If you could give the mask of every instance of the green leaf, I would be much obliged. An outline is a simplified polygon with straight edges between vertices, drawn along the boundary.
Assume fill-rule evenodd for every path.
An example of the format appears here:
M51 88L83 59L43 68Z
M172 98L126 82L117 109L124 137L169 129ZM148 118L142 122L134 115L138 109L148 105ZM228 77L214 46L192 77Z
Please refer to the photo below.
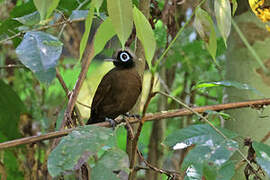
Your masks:
M215 61L217 46L216 34L215 31L214 24L211 18L208 13L199 7L198 7L195 12L195 17L194 24L197 31L200 36L204 41L206 45L206 47L208 51L214 60Z
M118 180L123 178L119 178L119 175L124 174L127 176L128 176L129 166L128 159L129 161L127 154L123 151L122 150L117 148L114 148L104 153L103 155L98 161L92 170L91 177L91 179L100 180L110 179L111 180Z
M101 24L97 30L94 40L94 55L96 55L100 53L103 49L108 41L116 34L113 27L111 22L110 17L107 17L103 23Z
M37 9L40 14L41 18L41 20L44 20L48 18L56 8L57 7L60 0L33 0L35 5Z
M225 44L227 47L227 39L230 33L231 27L231 8L229 0L216 0L215 3L215 14L217 22L217 25L222 36Z
M259 91L252 87L247 84L238 82L236 81L218 81L214 82L211 82L201 83L195 86L194 89L206 88L215 87L232 87L242 90L248 90L253 92L261 96L263 96Z
M5 169L7 174L7 180L22 180L24 176L23 172L21 171L20 170L19 165L19 161L14 152L15 151L10 150L7 150L0 152L3 153L3 159L1 160L4 164ZM0 176L1 178L1 173Z
M209 165L213 168L216 168L216 172L225 162L227 162L229 159L234 153L238 147L238 143L232 140L226 140L220 141L218 142L210 138L200 137L204 139L204 143L197 144L188 154L184 160L183 165L185 167L187 167L192 164L196 164Z
M178 149L177 144L181 143L185 144L189 146L193 144L203 144L207 141L209 140L213 141L213 143L223 142L225 141L224 137L219 134L210 126L206 124L200 124L196 125L193 125L186 128L175 131L171 134L167 136L163 143L167 146L172 147L174 146L174 149ZM218 129L229 138L233 138L237 137L237 134L233 132L226 129L218 128L217 126L217 130Z
M5 136L5 138L0 136L0 140L2 143L3 139L9 140L14 139L20 137L19 131L18 124L20 118L20 114L27 111L22 101L9 85L5 84L1 79L0 82L0 127L1 135Z
M212 127L206 124L201 124L197 125L193 125L186 128L175 131L167 137L163 143L168 146L174 149L181 149L189 146L196 143L196 146L190 150L188 154L185 158L183 164L183 170L192 166L197 167L203 167L203 175L208 179L216 179L215 177L219 175L219 171L234 153L238 147L238 143L230 139L238 136L235 133L225 129L218 128L220 132L221 132L229 139L226 139L221 135L216 132Z
M256 153L256 159L261 168L267 173L270 178L270 146L265 144L254 141L252 144L253 147Z
M90 8L87 16L85 22L85 31L80 42L80 56L79 60L80 62L83 56L84 51L86 47L87 43L91 28L92 24L92 22L94 15L94 10L95 2L97 1L93 0L92 0L90 4Z
M125 43L129 37L132 31L133 25L132 5L132 1L130 0L107 0L107 8L109 16L110 17L115 31L121 43L122 47L123 49L125 44Z
M39 12L36 11L30 14L25 15L21 17L19 17L13 18L13 19L18 21L23 24L28 26L32 26L38 24L40 20L40 16Z
M138 38L141 42L144 48L145 56L148 64L151 70L152 64L152 59L153 59L156 47L156 42L153 30L152 29L150 24L146 18L139 9L137 9L134 5L133 12L134 22L136 29L137 36Z
M71 20L85 19L87 16L89 12L88 10L73 10L72 13L69 18Z
M235 15L236 10L238 6L237 0L231 0L233 8L233 13L231 14Z
M19 59L23 64L34 72L41 82L43 82L50 83L53 79L55 76L55 66L56 66L62 52L62 48L63 44L55 37L49 34L43 32L37 31L30 31L32 32L27 32L24 36L23 40L20 44L16 49L16 53Z
M235 172L235 166L233 162L232 161L228 161L222 165L218 172L218 174L217 179L220 180L231 180Z
M99 15L99 10L103 2L103 0L96 0L95 6L97 13L98 17Z
M63 138L55 149L51 153L48 158L48 170L51 176L55 177L60 175L66 172L76 170L80 168L82 164L88 160L89 156L94 154L98 152L101 148L113 141L113 133L111 129L102 127L94 126L84 126L78 128L70 133L69 135Z

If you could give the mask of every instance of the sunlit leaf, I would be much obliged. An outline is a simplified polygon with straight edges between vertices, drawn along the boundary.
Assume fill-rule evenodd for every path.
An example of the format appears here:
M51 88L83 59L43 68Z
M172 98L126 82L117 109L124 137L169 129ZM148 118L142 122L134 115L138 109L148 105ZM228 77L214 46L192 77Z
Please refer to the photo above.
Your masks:
M36 11L30 14L25 15L21 17L12 18L14 19L25 25L31 26L34 25L38 24L40 20L40 16L39 12Z
M152 29L150 24L146 18L139 9L137 9L134 5L133 12L134 22L136 29L137 36L138 38L141 42L144 48L145 56L148 64L151 70L152 64L152 59L153 59L156 47L156 42L153 30Z
M206 88L217 87L232 87L242 90L248 90L253 92L257 94L262 96L262 95L259 91L252 87L247 84L238 82L236 81L217 81L215 82L211 82L201 83L195 86L194 89Z
M94 10L95 2L97 1L93 0L90 4L90 8L85 21L85 29L84 33L80 42L80 56L79 60L80 62L83 56L84 51L86 47L87 43L91 28L92 24L92 22L94 15Z
M123 151L120 149L114 148L110 150L104 153L104 154L97 162L92 170L91 177L91 179L99 180L103 180L107 179L114 180L127 179L128 174L129 170L128 168L129 166L129 160L127 154ZM124 176L125 178L120 178Z
M216 56L217 44L216 35L213 21L212 20L208 13L199 7L198 7L195 12L195 17L194 24L197 31L200 36L204 41L206 45L208 51L214 60L215 60Z
M55 177L60 175L65 172L72 171L79 169L83 163L87 161L90 155L92 155L96 153L104 146L111 143L113 140L113 133L111 129L102 127L94 126L84 126L78 128L70 133L69 135L63 138L57 146L51 153L48 158L48 170L51 176Z
M235 15L236 10L238 6L237 0L231 0L233 9L232 14Z
M104 22L100 25L96 33L94 40L94 55L96 55L102 51L108 41L116 34L113 27L111 22L110 17L107 17Z
M252 144L253 147L256 153L256 160L260 166L268 175L270 178L270 146L265 144L254 141Z
M122 47L123 49L125 44L125 43L129 37L132 31L133 25L132 6L132 1L130 0L107 0L107 6L109 17L111 18L112 24L117 35L121 43Z
M96 0L95 6L97 13L98 17L99 15L99 10L103 2L103 0Z
M231 27L231 8L229 0L215 0L215 14L217 22L217 25L222 36L225 44L227 47L227 39L230 33Z
M50 83L52 80L55 76L55 66L56 66L62 52L62 48L63 44L55 37L49 34L43 32L37 31L30 31L32 32L27 32L24 36L23 40L20 44L16 49L16 53L19 59L23 64L34 72L42 82Z
M41 20L44 20L48 18L56 8L57 7L60 0L33 0L35 5L37 9L40 14Z

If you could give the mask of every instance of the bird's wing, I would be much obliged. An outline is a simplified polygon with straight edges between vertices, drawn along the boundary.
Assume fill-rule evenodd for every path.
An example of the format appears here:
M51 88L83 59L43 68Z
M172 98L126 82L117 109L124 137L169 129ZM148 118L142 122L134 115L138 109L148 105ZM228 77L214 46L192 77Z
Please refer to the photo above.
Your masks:
M104 99L104 98L108 96L112 88L112 83L111 85L112 79L111 81L111 76L110 76L106 74L101 81L95 93L92 103L91 107L92 111L95 109L97 109L101 102L102 103Z

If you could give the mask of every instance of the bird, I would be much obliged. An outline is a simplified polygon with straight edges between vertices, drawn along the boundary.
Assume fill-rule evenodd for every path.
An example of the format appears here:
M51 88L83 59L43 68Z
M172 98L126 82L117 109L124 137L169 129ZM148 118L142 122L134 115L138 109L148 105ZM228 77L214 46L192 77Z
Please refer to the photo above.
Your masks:
M140 76L135 67L139 60L136 57L129 49L125 49L123 50L118 50L112 59L108 60L112 61L115 67L108 72L102 79L95 93L94 97L92 101L91 108L90 117L86 124L87 125L105 121L109 121L113 127L114 119L120 115L126 115L132 108L136 104L137 100L141 93L142 89L142 81Z

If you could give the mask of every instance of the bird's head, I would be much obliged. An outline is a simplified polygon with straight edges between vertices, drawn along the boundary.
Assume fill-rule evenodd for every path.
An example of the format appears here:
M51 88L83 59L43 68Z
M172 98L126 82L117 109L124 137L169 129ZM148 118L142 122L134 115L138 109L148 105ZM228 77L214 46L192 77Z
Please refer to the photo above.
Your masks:
M112 59L106 59L104 60L113 61L114 65L117 67L130 68L134 66L135 65L134 62L134 57L135 57L133 53L132 53L128 50L121 50L117 51L115 55L114 55Z

